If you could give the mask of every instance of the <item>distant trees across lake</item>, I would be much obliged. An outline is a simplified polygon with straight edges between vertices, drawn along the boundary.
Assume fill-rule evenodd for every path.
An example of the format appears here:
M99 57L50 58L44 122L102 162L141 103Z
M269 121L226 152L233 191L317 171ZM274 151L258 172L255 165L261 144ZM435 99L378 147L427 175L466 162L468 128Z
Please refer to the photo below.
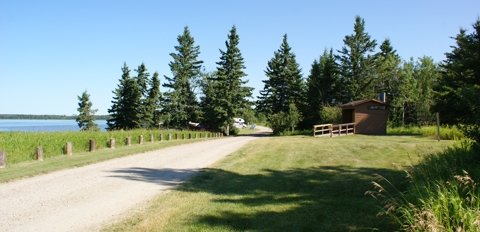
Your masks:
M0 114L0 119L21 119L42 120L75 120L77 117L77 115L73 115L69 116L65 115L40 115L20 114ZM95 120L105 120L109 119L110 115L95 115Z

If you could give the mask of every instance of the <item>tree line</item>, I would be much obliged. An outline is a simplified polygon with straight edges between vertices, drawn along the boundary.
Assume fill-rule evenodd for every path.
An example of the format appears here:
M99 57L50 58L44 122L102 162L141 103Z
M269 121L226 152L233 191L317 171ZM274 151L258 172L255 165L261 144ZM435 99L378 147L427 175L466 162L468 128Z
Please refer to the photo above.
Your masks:
M480 24L478 20L473 26L475 31L469 35L466 29L462 29L454 39L458 45L452 47L453 51L446 53L446 60L438 63L426 55L416 59L411 58L404 60L399 56L388 38L379 43L366 32L364 19L356 15L352 34L344 36L344 45L339 49L328 48L313 62L308 75L304 77L292 48L288 43L288 37L286 33L279 48L266 64L264 87L259 93L256 102L252 100L253 88L247 86L245 68L243 58L238 47L239 41L235 25L230 31L225 43L226 49L220 51L220 57L215 71L207 72L203 70L203 61L199 59L200 47L196 44L187 27L177 39L178 45L174 47L175 52L171 53L172 60L169 64L172 76L165 76L166 82L160 85L168 89L164 94L160 92L159 74L155 73L151 78L144 64L135 69L136 76L131 77L127 63L122 68L122 75L113 97L108 124L110 130L157 127L161 122L164 127L178 129L187 129L190 122L203 122L205 127L228 134L235 131L232 127L233 117L243 117L251 122L264 119L278 133L301 128L309 128L313 125L338 120L339 111L337 106L356 100L378 98L379 94L384 92L389 106L389 125L394 126L417 125L428 125L434 122L434 113L439 111L444 124L464 123L472 125L478 121L476 102L474 96L478 93L479 71L480 64L478 55L479 47L478 32Z
M24 114L0 114L0 119L7 119L14 120L18 119L27 120L73 120L77 119L78 115L73 115L69 116L65 115L44 115ZM95 115L93 119L94 120L107 120L109 117L109 115Z

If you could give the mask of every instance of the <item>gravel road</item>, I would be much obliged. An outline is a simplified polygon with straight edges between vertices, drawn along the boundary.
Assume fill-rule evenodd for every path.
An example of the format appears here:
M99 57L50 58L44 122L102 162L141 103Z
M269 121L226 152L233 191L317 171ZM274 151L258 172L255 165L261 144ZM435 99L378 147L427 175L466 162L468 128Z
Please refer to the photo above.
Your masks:
M261 137L259 136L239 136L219 139L172 147L146 153L124 157L82 167L65 170L21 180L0 184L0 231L92 231L99 230L102 226L126 215L132 210L136 210L150 199L183 182L199 170L212 164L242 147L250 141ZM268 128L260 127L258 134L264 134L269 132Z

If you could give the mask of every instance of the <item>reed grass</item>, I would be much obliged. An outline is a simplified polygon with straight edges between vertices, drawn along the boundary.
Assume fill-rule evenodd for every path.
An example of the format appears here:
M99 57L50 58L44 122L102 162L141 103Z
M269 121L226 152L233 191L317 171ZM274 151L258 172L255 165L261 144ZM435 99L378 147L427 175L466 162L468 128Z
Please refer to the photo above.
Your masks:
M175 133L178 133L180 140L185 134L185 139L188 139L191 133L193 138L196 132L199 139L201 133L203 137L212 135L208 132L180 131L144 130L119 130L121 131L93 132L14 132L0 132L0 150L4 150L7 155L7 165L34 160L36 159L36 147L41 146L43 150L43 158L47 159L65 154L65 147L67 142L72 142L73 145L72 152L77 153L89 151L90 142L91 138L95 140L96 150L107 148L110 146L110 138L115 138L115 146L120 147L125 146L126 137L131 137L131 144L138 144L140 135L143 135L143 139L144 143L149 143L150 134L154 134L154 141L159 141L161 133L163 135L163 139L167 140L168 134L172 134L172 139L175 139Z
M477 153L472 149L471 143L463 142L439 152L423 157L419 163L406 170L408 183L406 191L397 190L398 183L392 182L381 176L373 183L377 191L366 192L381 201L383 208L381 215L387 215L398 223L401 230L409 231L480 231L480 189L478 183L480 176L480 164ZM388 186L392 190L387 190Z
M437 138L438 134L438 130L436 126L425 126L421 127L413 126L409 126L405 127L387 127L387 134L393 134L391 135L400 134L417 134L422 136L427 137ZM455 126L444 126L440 127L440 139L445 140L461 140L466 138L459 128Z

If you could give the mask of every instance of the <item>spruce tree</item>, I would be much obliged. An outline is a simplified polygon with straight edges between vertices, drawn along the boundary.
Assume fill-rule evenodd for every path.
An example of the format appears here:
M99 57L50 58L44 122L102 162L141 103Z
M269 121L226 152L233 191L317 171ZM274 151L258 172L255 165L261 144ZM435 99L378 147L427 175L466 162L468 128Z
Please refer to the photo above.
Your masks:
M144 63L143 63L137 67L139 68L135 70L137 73L136 80L138 85L140 89L141 96L139 109L138 109L141 119L141 127L146 128L150 127L153 122L153 113L150 108L152 107L148 104L150 104L148 101L148 97L150 85L151 85L150 74Z
M314 60L311 69L310 74L307 78L307 112L304 117L308 124L312 125L321 123L320 113L323 107L328 106L336 106L339 102L338 97L342 87L340 81L339 68L334 57L332 48L328 51L325 49L319 60Z
M344 103L355 100L375 97L375 95L372 82L374 81L373 77L376 55L371 55L374 51L377 44L375 40L371 40L370 36L365 31L365 21L360 16L356 16L354 27L354 34L345 36L343 41L345 45L338 52L341 54L336 56L340 63L340 68L345 87L347 91L345 96L343 98Z
M203 61L199 60L198 57L200 53L200 47L194 45L194 39L190 34L189 28L185 26L183 34L178 36L177 40L179 45L174 47L177 53L170 53L170 56L174 59L169 64L173 76L169 77L165 76L166 81L162 86L170 89L171 90L165 93L165 100L164 113L168 115L167 118L166 125L172 127L182 129L188 127L188 121L196 121L199 108L197 99L191 84L201 77L201 69Z
M77 96L79 102L78 104L79 108L77 108L79 114L76 119L78 125L82 131L97 131L99 130L98 126L95 122L95 113L99 110L95 109L92 109L92 103L90 100L90 96L87 92L87 90L85 90L81 96Z
M226 51L219 50L221 54L220 61L216 63L218 64L216 74L210 78L215 89L215 93L211 100L212 102L213 113L210 113L216 123L216 130L223 130L226 135L229 135L230 131L230 127L233 123L233 118L236 117L240 110L250 107L250 103L247 99L252 97L252 92L253 88L245 86L248 81L242 79L248 75L243 70L247 67L245 67L242 55L238 47L239 41L235 26L233 26L228 35L228 39L225 43L226 47Z
M141 99L142 95L140 86L135 78L130 77L130 70L125 62L122 68L122 77L116 89L113 91L114 95L111 108L107 110L110 115L110 119L107 120L107 125L109 130L130 129L140 128L142 124L141 109Z
M465 135L480 144L480 102L477 97L480 96L480 18L473 25L473 32L468 34L466 29L462 28L457 36L451 39L455 39L456 45L452 47L452 51L445 54L447 58L442 66L444 72L437 86L436 103L433 110L440 113L440 116L443 123L460 123L468 126L464 127Z
M297 108L303 109L305 104L305 85L302 78L301 70L293 52L287 41L287 34L285 34L280 48L274 53L274 57L268 62L265 74L268 78L268 80L263 80L264 85L264 89L260 91L260 95L257 102L257 108L260 112L264 112L268 115L275 114L281 112L288 112L290 103L294 103Z
M143 118L143 122L147 128L156 128L160 122L160 112L159 112L161 96L160 87L160 81L158 72L155 72L150 82L151 84L150 88L148 91L148 95L145 101L144 108Z

